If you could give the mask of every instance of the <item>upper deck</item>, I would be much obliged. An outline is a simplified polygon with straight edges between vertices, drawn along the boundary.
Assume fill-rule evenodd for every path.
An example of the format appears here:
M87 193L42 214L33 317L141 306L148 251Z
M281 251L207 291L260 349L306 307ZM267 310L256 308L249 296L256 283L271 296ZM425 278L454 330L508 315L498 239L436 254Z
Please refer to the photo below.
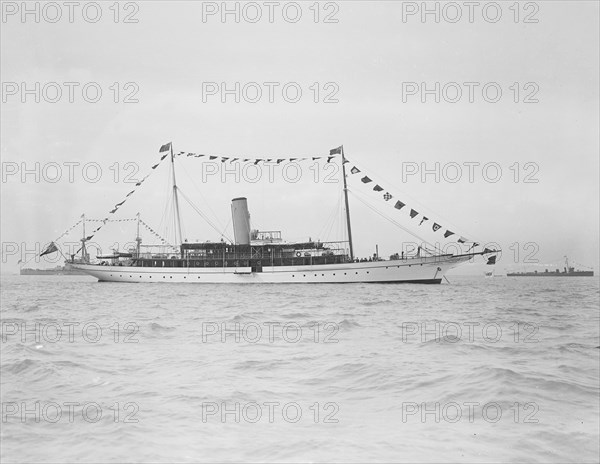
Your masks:
M351 261L345 249L339 247L343 242L331 242L327 243L310 241L299 243L285 243L277 242L264 244L236 245L224 242L184 243L180 246L180 254L176 255L142 253L133 256L131 265L142 267L250 267L257 269L267 266L288 266L337 264Z

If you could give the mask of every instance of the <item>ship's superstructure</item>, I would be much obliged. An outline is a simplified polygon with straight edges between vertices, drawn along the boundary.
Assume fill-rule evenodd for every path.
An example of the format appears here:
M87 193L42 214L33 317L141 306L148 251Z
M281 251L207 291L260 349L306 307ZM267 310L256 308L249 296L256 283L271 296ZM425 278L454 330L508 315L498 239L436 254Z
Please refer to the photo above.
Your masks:
M325 242L313 241L290 243L282 240L280 231L263 232L256 230L251 230L246 198L235 198L232 203L233 224L236 243L218 242L182 243L178 254L152 253L119 253L103 256L98 264L74 263L74 267L92 275L103 281L142 282L254 283L332 283L355 282L393 282L440 283L445 272L459 264L472 258L473 254L455 256L450 254L425 257L415 256L386 260L375 257L365 261L352 260L345 250L345 242Z

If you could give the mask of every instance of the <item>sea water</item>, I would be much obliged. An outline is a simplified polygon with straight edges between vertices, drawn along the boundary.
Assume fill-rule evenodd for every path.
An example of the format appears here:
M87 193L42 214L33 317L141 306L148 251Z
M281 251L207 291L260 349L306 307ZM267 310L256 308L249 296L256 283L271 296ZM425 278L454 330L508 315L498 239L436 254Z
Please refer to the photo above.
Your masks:
M2 323L1 362L1 462L363 462L599 462L599 286L597 278L516 278L450 277L451 284L433 285L225 285L97 283L93 278L78 276L4 276L1 281Z

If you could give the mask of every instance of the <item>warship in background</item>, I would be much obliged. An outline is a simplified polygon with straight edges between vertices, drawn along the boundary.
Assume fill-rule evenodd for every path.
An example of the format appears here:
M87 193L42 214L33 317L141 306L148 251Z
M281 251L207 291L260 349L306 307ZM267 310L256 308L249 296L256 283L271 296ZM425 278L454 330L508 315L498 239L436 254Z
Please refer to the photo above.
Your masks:
M568 259L565 255L565 265L562 271L558 269L551 271L545 268L544 272L535 271L525 272L512 272L507 273L507 277L584 277L584 276L593 278L594 274L593 270L586 271L582 270L577 270L573 267L569 265Z
M20 271L20 275L57 275L61 276L68 275L86 275L86 273L74 268L73 268L68 264L64 266L57 266L53 268L45 269L21 268Z

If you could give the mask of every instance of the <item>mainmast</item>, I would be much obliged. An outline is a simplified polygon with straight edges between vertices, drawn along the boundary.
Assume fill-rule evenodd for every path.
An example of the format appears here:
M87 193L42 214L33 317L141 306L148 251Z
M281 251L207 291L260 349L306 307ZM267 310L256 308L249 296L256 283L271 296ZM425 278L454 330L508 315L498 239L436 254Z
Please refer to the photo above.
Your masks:
M136 250L137 256L139 259L140 255L140 251L141 245L142 240L140 234L140 213L138 212L136 216L137 216L137 224L136 243Z
M178 195L178 191L176 182L174 158L172 143L170 145L171 154L172 172L173 193L175 216L175 225L176 233L179 239L179 244L183 244L182 236L180 216L179 208Z
M82 253L82 257L83 261L87 263L89 261L86 246L86 239L85 224L86 220L85 218L85 214L82 214L82 219L83 233L81 241L82 243L82 248L81 246Z
M354 259L353 244L352 237L350 217L349 208L348 193L346 177L345 164L344 150L342 145L341 149L342 159L343 186L345 204L346 216L347 228L349 245L350 257L353 262Z

